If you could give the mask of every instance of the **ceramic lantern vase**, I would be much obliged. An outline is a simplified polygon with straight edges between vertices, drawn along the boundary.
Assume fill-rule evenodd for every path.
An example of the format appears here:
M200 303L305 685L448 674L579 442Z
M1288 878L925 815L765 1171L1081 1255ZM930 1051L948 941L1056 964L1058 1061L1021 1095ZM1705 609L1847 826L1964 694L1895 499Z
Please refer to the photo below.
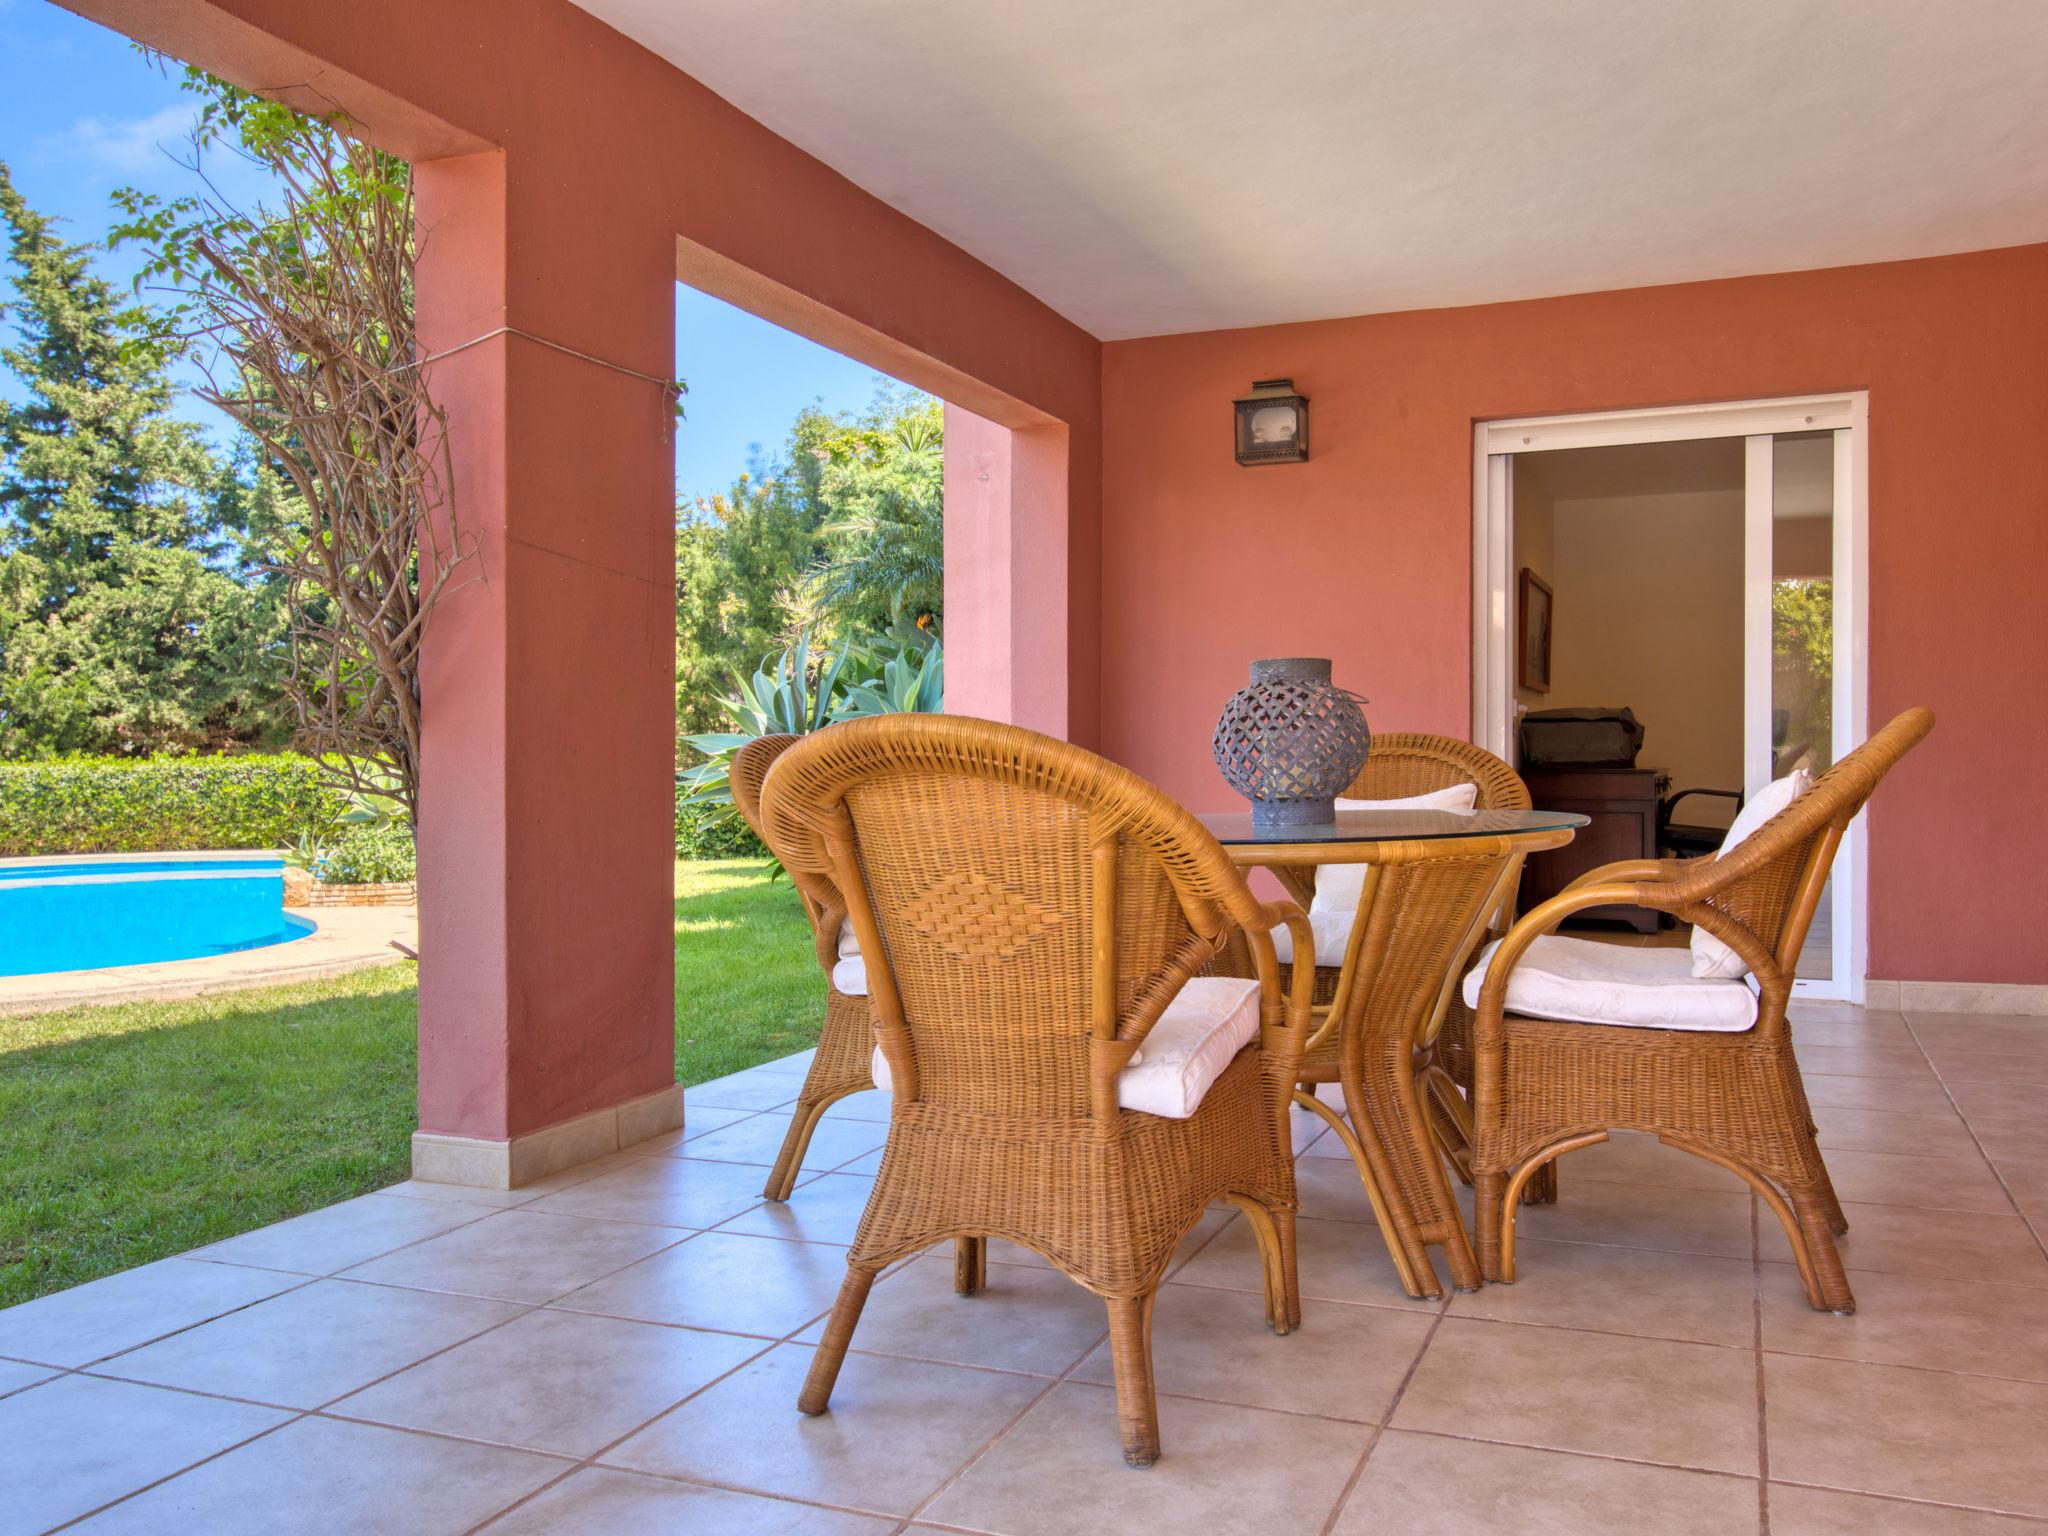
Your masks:
M1358 696L1331 683L1332 662L1316 658L1277 658L1252 662L1249 685L1232 696L1222 712L1212 742L1213 757L1227 782L1250 800L1254 824L1260 830L1333 822L1334 800L1355 778L1367 759L1371 737Z

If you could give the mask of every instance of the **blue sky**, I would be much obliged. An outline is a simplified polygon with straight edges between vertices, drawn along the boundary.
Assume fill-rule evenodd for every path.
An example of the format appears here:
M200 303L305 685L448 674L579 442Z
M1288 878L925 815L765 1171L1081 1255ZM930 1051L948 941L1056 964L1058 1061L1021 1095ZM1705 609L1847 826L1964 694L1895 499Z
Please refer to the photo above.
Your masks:
M177 68L160 73L126 39L40 0L0 0L0 154L31 207L59 218L65 239L97 242L112 220L111 192L128 185L169 197L195 190L184 138L193 116L191 101L176 85ZM798 411L815 403L832 412L865 407L885 379L871 369L684 286L677 293L677 372L691 388L677 436L678 491L694 496L725 489L759 449L774 454ZM244 205L262 198L265 179L227 152L208 155L207 172L230 199ZM141 259L135 252L103 254L98 270L125 291ZM220 419L189 398L184 413L220 434L226 429ZM0 369L0 392L18 399L18 386Z

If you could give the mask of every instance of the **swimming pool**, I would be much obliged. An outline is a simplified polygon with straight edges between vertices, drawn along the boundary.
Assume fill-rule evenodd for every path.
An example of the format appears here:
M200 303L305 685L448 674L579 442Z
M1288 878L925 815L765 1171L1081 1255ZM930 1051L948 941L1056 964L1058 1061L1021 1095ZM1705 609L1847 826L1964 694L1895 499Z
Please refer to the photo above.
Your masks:
M269 854L102 856L0 861L0 977L132 965L224 954L288 942L315 931L313 923L283 911L283 860Z

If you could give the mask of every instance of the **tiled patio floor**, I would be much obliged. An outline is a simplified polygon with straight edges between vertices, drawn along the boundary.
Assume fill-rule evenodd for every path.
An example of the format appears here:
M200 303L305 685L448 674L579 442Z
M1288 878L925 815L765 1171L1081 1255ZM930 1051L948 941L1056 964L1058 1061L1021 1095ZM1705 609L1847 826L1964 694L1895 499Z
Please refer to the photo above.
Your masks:
M1282 1340L1262 1327L1254 1246L1240 1217L1214 1212L1188 1243L1156 1314L1164 1458L1146 1473L1120 1463L1101 1304L1019 1250L1000 1250L984 1297L956 1299L945 1254L902 1265L876 1288L828 1417L801 1419L793 1405L885 1132L886 1099L865 1094L839 1107L814 1145L807 1181L784 1208L758 1201L804 1062L794 1058L690 1091L687 1131L512 1195L405 1185L0 1314L0 1534L60 1527L96 1532L656 1533L1257 1533L1734 1533L1979 1536L2048 1530L2048 1022L1808 1010L1795 1014L1824 1143L1854 1227L1844 1247L1861 1310L1852 1320L1808 1312L1780 1236L1733 1177L1635 1138L1585 1150L1565 1163L1562 1205L1526 1214L1523 1282L1423 1305L1398 1292L1354 1178L1327 1134L1302 1153L1304 1328Z

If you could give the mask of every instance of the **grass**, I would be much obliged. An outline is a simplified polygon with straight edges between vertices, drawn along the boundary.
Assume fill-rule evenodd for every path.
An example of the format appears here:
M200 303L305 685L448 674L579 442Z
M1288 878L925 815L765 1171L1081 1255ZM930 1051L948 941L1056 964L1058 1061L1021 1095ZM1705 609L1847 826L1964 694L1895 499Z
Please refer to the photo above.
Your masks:
M0 1019L0 1305L13 1304L388 1185L406 1177L415 1116L416 1004L413 966L397 964L325 981L170 1003L143 1003ZM701 1082L815 1044L826 992L808 928L787 880L769 881L763 860L678 864L675 891L677 1071L685 1084Z

